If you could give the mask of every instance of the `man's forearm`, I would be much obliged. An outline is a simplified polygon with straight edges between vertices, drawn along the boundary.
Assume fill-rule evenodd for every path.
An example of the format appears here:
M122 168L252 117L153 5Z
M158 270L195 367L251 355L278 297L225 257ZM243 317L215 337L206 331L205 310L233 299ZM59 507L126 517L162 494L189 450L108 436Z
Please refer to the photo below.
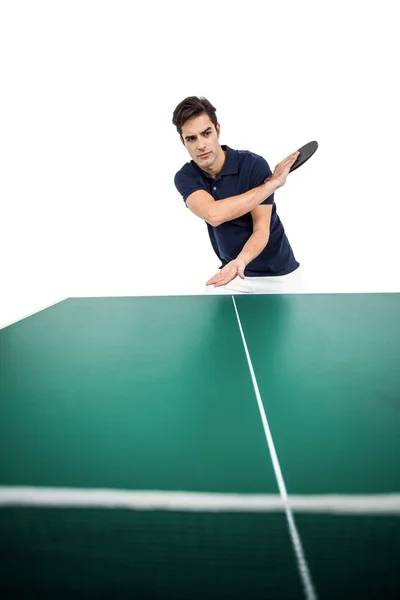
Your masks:
M272 180L250 190L246 193L220 200L214 202L211 210L210 221L214 226L216 226L244 215L251 211L259 205L277 190L279 186L274 180Z
M250 237L237 257L237 259L241 259L245 261L246 266L252 261L263 251L267 244L269 239L269 233L264 231L255 231Z

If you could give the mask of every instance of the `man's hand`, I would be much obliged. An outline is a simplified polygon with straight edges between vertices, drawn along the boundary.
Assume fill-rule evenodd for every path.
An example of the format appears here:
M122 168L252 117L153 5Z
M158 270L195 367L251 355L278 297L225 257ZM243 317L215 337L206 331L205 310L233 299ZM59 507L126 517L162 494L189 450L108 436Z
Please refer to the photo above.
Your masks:
M272 177L268 179L277 183L278 188L283 186L286 182L286 179L289 173L290 169L298 157L300 153L297 151L290 155L282 161L276 165Z
M244 272L246 265L245 261L241 259L236 259L231 261L226 265L213 277L208 281L205 286L214 285L214 287L219 287L225 285L231 281L237 276L242 277L240 278L245 279Z

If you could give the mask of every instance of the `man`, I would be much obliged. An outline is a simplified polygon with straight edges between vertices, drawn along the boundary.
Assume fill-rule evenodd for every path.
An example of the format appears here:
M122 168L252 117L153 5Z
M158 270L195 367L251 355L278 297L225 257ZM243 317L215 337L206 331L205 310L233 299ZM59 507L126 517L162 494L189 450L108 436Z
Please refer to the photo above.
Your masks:
M262 157L252 152L235 150L219 143L220 127L216 115L216 110L206 98L191 96L182 101L174 110L173 122L192 160L184 165L175 175L174 182L188 208L197 216L206 222L212 246L221 263L219 272L206 282L207 289L216 293L278 293L303 291L302 279L297 262L276 210L274 192L284 185L290 169L299 154L295 152L278 164L272 173L267 161Z

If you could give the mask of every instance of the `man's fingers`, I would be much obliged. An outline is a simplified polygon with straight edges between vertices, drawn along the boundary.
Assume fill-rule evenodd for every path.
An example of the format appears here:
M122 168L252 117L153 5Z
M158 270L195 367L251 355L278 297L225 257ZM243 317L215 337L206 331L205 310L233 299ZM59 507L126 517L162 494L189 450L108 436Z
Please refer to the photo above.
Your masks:
M220 281L215 284L214 283L214 287L220 287L225 285L231 281L232 281L233 278L231 277Z
M217 276L211 279L209 283L214 285L214 287L219 287L225 285L231 281L235 276L230 275L227 275L223 276Z
M221 280L222 274L221 272L220 272L215 275L209 280L207 281L206 285L210 285L214 283L216 283Z
M300 153L298 151L292 154L289 160L290 167L291 166L292 166L297 159Z
M290 164L291 165L296 161L300 153L297 151L296 151L284 159L281 164L286 166L286 165Z
M220 286L225 285L230 281L232 280L232 277L224 277L219 279L214 283L215 287L219 287Z
M237 274L240 274L238 269L233 265L227 265L218 273L211 278L206 284L206 286L214 284L215 287L219 287L225 285L231 281L235 278Z
M234 279L236 279L235 278L237 274L236 269L235 272L227 273L219 280L217 282L215 285L215 287L219 287L225 285Z
M215 276L213 277L206 282L206 285L210 285L216 282L216 277L218 276Z
M218 279L214 277L213 278L209 280L206 284L206 286L211 285L217 283Z
M285 167L290 166L296 161L298 157L298 153L295 154L289 157L284 161Z

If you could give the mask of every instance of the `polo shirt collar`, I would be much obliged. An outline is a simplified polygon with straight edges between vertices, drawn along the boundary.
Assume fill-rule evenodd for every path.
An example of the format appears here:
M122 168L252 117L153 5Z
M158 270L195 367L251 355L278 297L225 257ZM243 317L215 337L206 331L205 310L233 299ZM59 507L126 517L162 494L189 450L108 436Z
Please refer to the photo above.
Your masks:
M226 159L222 170L220 175L233 175L238 173L238 159L237 152L226 145L221 145L222 149L226 151Z

